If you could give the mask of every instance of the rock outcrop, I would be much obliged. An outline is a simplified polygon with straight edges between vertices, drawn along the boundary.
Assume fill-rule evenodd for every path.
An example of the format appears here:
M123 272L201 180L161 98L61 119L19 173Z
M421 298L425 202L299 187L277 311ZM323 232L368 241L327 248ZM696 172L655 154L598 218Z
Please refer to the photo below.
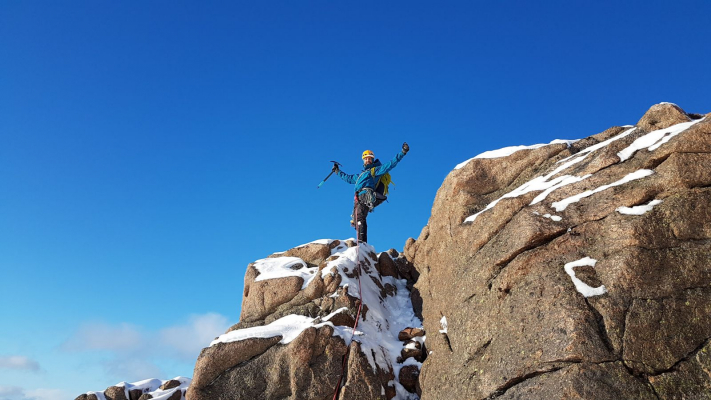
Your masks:
M634 126L614 127L585 139L503 149L482 154L457 166L446 178L435 199L431 217L417 240L409 239L402 254L394 250L377 254L370 245L338 240L320 240L253 262L246 271L241 320L203 349L196 363L192 385L186 377L170 381L149 380L133 384L122 383L98 393L90 392L76 399L142 400L156 397L174 400L269 399L331 399L343 372L340 400L367 399L711 399L711 115L689 114L672 103L655 104Z
M414 283L417 273L413 266L394 250L379 255L367 244L326 240L307 244L250 264L246 275L240 322L202 351L197 361L192 384L188 392L188 399L195 400L245 399L332 399L343 369L344 355L348 354L339 399L417 399L419 369L424 358L424 332L412 306L409 289ZM360 260L360 289L355 260ZM351 331L357 317L359 321L355 337ZM362 310L357 316L362 298Z
M415 288L419 292L430 354L419 376L423 399L455 398L460 399L517 398L654 399L711 398L711 117L686 113L676 105L665 103L653 106L635 126L613 127L602 133L571 143L559 142L508 153L500 158L475 158L451 171L438 191L429 221L417 240L409 240L404 253L421 274Z
M110 387L100 392L88 392L77 397L75 400L148 400L152 399L167 400L185 400L187 390L191 382L191 378L179 377L170 380L164 381L157 379L149 379L133 383L122 382L116 385Z

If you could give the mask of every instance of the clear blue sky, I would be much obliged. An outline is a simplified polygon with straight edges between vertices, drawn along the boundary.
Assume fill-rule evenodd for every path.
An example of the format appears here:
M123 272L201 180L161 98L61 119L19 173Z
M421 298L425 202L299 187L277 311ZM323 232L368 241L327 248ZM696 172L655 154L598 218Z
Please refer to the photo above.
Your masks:
M326 1L203 2L1 1L0 9L0 400L71 398L87 390L99 390L123 380L191 376L197 346L238 320L245 268L249 262L315 239L354 237L349 225L353 187L333 177L320 189L315 189L337 159L350 174L360 170L360 152L371 148L381 160L393 157L406 140L412 150L394 171L390 200L369 217L371 242L378 250L401 249L408 237L417 237L427 221L436 190L454 165L489 149L585 137L615 125L634 124L653 103L675 102L689 112L710 112L710 1L497 2L358 2Z

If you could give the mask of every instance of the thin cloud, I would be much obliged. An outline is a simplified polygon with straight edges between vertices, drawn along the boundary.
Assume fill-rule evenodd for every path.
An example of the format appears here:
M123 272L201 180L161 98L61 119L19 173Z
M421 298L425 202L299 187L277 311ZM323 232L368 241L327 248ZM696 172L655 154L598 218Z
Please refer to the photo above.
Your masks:
M227 317L216 313L189 315L186 321L154 331L126 323L112 324L94 322L81 325L69 339L61 345L61 349L68 352L90 353L100 351L109 353L109 358L102 361L101 366L108 375L120 381L132 381L153 378L162 378L163 372L158 366L157 361L173 360L179 362L192 362L197 358L202 348L207 347L213 339L223 333L229 326Z
M114 358L101 363L108 375L116 377L118 381L122 381L133 382L142 380L155 378L160 379L165 379L163 370L147 358L141 358L117 356Z
M72 397L65 390L57 389L34 389L32 390L26 390L26 395L28 400L65 400Z
M0 385L0 400L12 400L24 397L24 392L22 388L14 386L6 386Z
M104 350L119 352L129 352L138 350L146 344L145 335L136 327L130 324L123 323L118 325L114 325L98 322L93 322L82 325L73 336L62 345L62 349L68 351L81 351Z
M0 356L0 369L27 370L36 372L40 370L40 366L39 363L27 357L23 356Z
M38 389L26 390L20 387L14 386L4 386L0 385L0 400L64 400L71 398L70 394L63 390L59 389Z
M209 313L202 315L191 315L187 323L170 327L163 329L159 332L160 343L164 346L169 353L172 353L179 358L187 360L195 360L202 348L207 347L212 340L224 332L229 326L227 318L225 316L215 313Z

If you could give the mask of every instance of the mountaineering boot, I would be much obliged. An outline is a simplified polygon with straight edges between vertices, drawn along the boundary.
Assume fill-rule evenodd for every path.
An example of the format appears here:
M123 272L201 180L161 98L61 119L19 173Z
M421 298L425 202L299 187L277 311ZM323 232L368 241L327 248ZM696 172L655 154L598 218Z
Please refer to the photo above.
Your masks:
M361 243L367 243L367 226L364 221L358 221L357 233L358 235L358 241Z

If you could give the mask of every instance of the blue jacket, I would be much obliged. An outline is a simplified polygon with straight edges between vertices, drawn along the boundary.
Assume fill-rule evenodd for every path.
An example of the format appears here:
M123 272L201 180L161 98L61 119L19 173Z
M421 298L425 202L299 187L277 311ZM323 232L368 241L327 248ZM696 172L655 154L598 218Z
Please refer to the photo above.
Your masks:
M347 174L339 170L337 175L346 182L351 184L355 184L355 192L358 193L365 188L375 189L375 186L381 176L393 169L405 155L401 150L392 160L382 165L379 160L375 160L374 163L364 167L364 168L359 175L355 175ZM375 176L370 172L372 168L375 168L374 172Z

